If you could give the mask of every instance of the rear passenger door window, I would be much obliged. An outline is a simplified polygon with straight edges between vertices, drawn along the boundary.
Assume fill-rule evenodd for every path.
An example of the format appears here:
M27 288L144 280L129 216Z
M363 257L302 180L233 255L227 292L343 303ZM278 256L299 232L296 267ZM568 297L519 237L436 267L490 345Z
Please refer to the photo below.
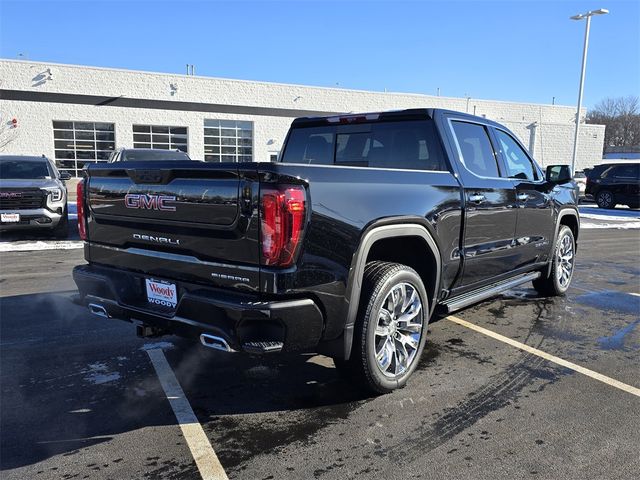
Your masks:
M532 161L526 153L520 146L515 139L505 132L497 129L494 129L499 148L502 154L507 177L517 179L534 181L539 180L537 170L534 166Z
M459 121L451 121L464 166L473 174L480 177L491 178L496 178L500 177L497 160L490 141L487 130L483 125Z

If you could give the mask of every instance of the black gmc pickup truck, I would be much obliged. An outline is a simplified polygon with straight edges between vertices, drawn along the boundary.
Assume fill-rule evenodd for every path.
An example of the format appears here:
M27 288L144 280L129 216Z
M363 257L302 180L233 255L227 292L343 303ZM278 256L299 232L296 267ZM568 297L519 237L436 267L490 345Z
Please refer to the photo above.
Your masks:
M573 273L579 228L576 190L567 166L550 166L544 173L508 129L487 119L433 108L294 120L278 163L125 162L90 165L78 189L79 230L85 242L86 265L77 266L73 273L82 300L95 315L133 321L140 336L173 334L200 339L205 346L229 352L241 351L257 354L282 351L317 352L333 357L338 368L343 369L372 391L384 393L403 386L416 367L425 344L428 322L435 309L454 311L529 281L542 295L561 295L568 289Z

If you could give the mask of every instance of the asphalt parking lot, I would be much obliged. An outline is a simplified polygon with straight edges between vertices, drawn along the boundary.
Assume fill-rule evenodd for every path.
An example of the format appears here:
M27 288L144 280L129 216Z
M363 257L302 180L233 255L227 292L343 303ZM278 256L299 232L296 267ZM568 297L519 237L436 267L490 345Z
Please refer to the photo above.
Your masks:
M72 302L74 287L69 271L83 261L81 248L0 252L0 342L1 414L0 476L4 479L47 479L202 478L193 455L201 461L210 451L193 452L172 408L182 395L168 395L162 387L174 374L196 419L186 427L200 426L229 479L315 478L332 479L356 478L636 478L640 467L640 397L632 390L640 387L640 229L595 227L581 231L575 278L566 298L538 298L532 288L522 288L456 313L455 317L613 380L596 379L444 317L433 321L420 367L406 388L378 398L367 398L337 374L330 359L313 355L257 358L217 353L172 336L154 340L136 338L133 325L94 317ZM163 372L156 363L166 358L170 369Z

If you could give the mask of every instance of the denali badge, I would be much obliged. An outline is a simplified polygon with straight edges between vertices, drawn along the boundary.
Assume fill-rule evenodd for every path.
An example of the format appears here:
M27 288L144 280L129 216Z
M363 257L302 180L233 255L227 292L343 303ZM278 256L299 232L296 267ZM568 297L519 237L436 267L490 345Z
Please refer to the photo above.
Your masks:
M180 245L180 239L172 239L167 237L155 236L143 234L133 233L133 238L137 240L142 240L161 244Z
M124 198L126 208L139 209L166 211L176 211L176 207L172 205L167 205L167 202L174 202L177 198L174 196L147 194L126 194Z

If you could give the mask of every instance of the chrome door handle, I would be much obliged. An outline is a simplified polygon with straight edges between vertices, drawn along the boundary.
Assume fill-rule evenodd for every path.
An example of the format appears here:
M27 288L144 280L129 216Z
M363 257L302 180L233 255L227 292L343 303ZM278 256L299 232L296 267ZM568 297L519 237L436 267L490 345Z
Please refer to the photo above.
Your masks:
M477 204L482 202L486 200L486 198L483 194L479 194L475 193L477 194L471 194L469 197L469 201Z
M529 195L525 193L521 193L516 195L516 199L519 201L524 201L528 200L529 196Z

